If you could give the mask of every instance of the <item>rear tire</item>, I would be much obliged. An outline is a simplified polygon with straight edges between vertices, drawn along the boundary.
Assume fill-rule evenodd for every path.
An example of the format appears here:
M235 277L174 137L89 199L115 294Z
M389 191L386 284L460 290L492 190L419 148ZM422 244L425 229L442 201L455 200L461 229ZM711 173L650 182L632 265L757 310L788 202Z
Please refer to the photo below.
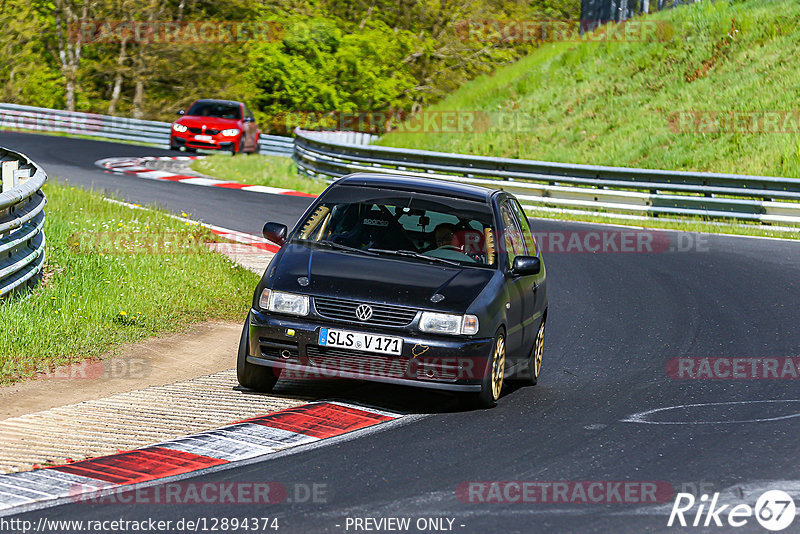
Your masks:
M481 391L473 395L472 400L476 407L483 408L495 407L502 391L505 368L505 336L503 331L499 329L493 341L487 371L481 382Z
M537 335L532 352L528 360L527 365L523 372L514 381L524 386L532 386L537 384L542 365L545 330L545 317L543 317Z
M247 362L247 357L249 353L249 316L244 325L241 336L240 341L237 359L237 378L240 385L246 388L260 392L266 393L271 391L274 387L280 375L281 369L258 365Z

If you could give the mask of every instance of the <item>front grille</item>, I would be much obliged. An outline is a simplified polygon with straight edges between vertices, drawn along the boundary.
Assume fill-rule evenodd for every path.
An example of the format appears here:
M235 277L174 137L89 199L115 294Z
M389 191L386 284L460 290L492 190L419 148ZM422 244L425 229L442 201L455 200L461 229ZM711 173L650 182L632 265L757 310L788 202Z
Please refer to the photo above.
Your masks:
M407 326L413 321L417 313L416 309L389 305L367 304L373 309L372 317L365 321L360 321L356 316L356 310L359 305L367 303L342 299L315 297L314 302L318 314L327 318L362 324L382 326Z
M206 129L204 132L201 128L193 127L188 127L189 131L194 134L198 134L215 135L219 133L219 130L215 129Z
M330 376L336 376L340 373L346 373L364 377L377 376L391 378L416 378L416 365L410 365L409 357L397 356L393 357L368 353L309 345L307 349L308 365L319 368Z

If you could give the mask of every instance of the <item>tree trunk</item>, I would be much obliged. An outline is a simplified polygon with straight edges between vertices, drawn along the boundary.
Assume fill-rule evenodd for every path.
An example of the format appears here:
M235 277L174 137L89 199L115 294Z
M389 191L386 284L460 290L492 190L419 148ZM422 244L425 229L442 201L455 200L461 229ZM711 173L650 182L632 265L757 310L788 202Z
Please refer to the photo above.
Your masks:
M79 20L68 1L58 1L56 5L56 27L59 63L61 72L64 77L65 99L65 105L68 111L75 111L76 94L77 90L78 69L81 57L82 45L79 37L75 43L69 42L69 36L65 34L69 25ZM80 19L88 19L88 4L83 4Z
M133 102L133 117L137 119L143 118L144 114L143 108L144 94L144 81L138 76L135 83L135 88Z
M123 79L122 72L126 57L126 45L127 41L123 40L120 45L120 52L117 59L117 68L111 96L109 103L108 110L108 115L114 115L120 97Z

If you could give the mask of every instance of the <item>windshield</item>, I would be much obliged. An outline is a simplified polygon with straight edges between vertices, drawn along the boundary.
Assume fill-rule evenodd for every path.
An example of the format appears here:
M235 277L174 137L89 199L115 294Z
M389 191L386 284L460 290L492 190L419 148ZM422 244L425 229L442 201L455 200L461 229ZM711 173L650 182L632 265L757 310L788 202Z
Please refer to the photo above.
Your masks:
M319 204L299 227L292 242L329 242L362 251L405 258L415 261L432 261L454 265L488 267L496 265L496 258L491 214L487 206L484 213L479 210L462 212L449 206L405 198L400 202L396 199L376 199L357 202L333 202Z
M186 114L192 116L202 116L215 117L227 119L233 119L237 120L241 118L240 107L234 104L218 102L195 102L190 108Z

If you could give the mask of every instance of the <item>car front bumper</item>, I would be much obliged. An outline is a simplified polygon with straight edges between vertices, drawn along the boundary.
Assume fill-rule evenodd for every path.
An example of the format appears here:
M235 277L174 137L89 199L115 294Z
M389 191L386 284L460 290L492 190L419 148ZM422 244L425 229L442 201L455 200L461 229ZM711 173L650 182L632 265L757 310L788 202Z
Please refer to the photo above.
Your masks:
M177 133L173 131L170 138L170 146L179 148L184 147L197 149L216 150L233 150L236 146L238 137L223 137L218 135L214 136L208 141L199 141L195 139L195 134L189 133Z
M476 338L457 336L436 336L400 329L373 327L366 325L334 322L315 317L298 318L274 315L252 309L249 318L249 349L247 361L252 364L282 369L282 377L297 380L307 379L312 380L338 378L346 378L452 391L480 391L482 378L486 372L492 343L492 338ZM327 328L403 338L402 355L385 355L339 348L321 347L318 342L321 328Z

